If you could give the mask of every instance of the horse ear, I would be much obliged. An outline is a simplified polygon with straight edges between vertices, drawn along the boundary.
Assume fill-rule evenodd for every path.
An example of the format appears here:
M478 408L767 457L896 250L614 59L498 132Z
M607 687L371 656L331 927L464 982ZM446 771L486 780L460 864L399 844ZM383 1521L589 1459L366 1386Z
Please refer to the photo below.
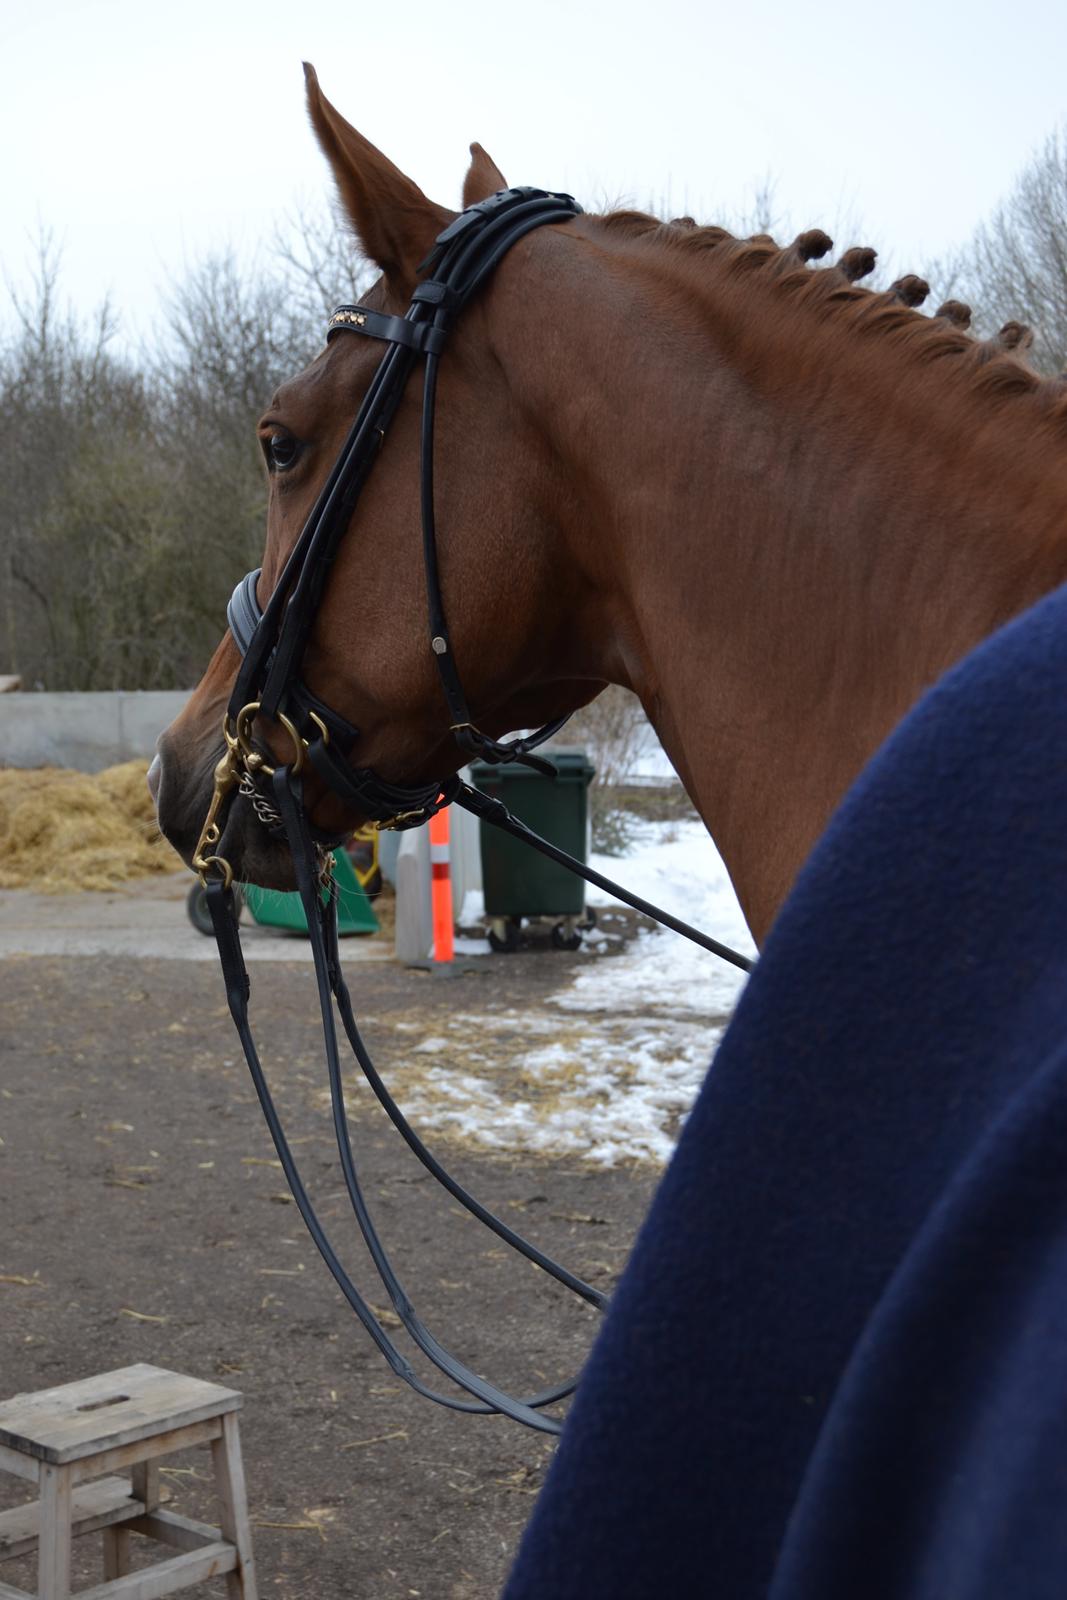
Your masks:
M462 199L464 208L474 205L500 190L507 189L506 180L482 146L476 142L470 145L471 164L464 181Z
M417 264L429 251L436 236L455 215L428 199L421 190L339 114L322 92L313 66L304 62L308 110L317 139L331 167L344 208L357 233L367 256L376 263L401 298L409 294L415 283Z

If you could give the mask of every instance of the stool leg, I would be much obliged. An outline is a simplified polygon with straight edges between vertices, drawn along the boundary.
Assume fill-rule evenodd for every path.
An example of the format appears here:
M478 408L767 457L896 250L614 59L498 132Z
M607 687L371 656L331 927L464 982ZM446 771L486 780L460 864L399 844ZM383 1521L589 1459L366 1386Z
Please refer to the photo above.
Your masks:
M130 1537L128 1529L119 1524L103 1529L103 1544L104 1576L105 1580L117 1579L130 1571L129 1551L130 1547Z
M133 1498L142 1501L146 1512L152 1512L158 1508L160 1497L158 1460L148 1460L134 1465L131 1472L132 1482L131 1486Z
M39 1474L40 1506L38 1589L39 1600L69 1600L71 1576L71 1507L72 1489L70 1468L42 1463Z
M230 1413L222 1417L223 1435L212 1442L213 1465L221 1509L220 1525L223 1535L237 1547L239 1561L237 1571L227 1574L227 1591L232 1600L258 1600L238 1424L236 1414Z

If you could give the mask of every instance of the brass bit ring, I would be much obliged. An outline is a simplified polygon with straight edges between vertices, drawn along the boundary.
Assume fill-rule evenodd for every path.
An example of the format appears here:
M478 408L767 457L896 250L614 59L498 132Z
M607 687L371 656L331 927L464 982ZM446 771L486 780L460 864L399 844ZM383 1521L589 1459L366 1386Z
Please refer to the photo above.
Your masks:
M270 778L275 771L253 747L251 729L260 708L260 702L251 702L238 713L235 726L235 740L246 769L251 773L261 772ZM278 712L274 718L284 729L292 741L294 753L291 769L294 775L302 770L307 745L293 723L284 713Z

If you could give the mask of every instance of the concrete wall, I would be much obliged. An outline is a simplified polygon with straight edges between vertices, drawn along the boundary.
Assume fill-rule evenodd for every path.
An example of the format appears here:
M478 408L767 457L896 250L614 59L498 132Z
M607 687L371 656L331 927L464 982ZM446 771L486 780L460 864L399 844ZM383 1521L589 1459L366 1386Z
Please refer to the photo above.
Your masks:
M0 766L29 768L47 765L94 772L135 757L150 758L158 735L179 713L189 696L187 691L160 691L138 692L115 691L78 693L18 692L0 694Z

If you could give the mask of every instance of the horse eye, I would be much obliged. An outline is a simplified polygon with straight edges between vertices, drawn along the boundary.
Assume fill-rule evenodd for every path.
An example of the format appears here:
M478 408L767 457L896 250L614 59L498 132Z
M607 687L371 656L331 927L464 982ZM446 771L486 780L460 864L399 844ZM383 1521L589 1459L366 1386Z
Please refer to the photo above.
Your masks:
M271 436L266 445L269 468L273 471L285 471L293 465L297 458L300 448L296 439L290 434L280 433Z

